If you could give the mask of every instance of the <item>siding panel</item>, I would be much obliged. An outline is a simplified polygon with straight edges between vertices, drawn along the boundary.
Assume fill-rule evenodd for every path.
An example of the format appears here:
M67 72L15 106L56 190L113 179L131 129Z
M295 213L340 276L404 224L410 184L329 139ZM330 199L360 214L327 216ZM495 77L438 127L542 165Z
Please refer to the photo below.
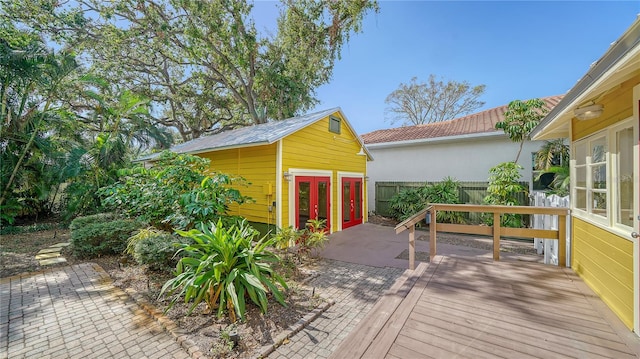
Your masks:
M631 242L577 218L573 217L572 224L574 253L572 267L577 274L581 276L584 280L620 318L627 327L633 328L633 300L634 296L633 289L633 246Z
M339 187L337 171L359 173L366 174L366 156L355 155L361 150L355 134L349 130L342 118L340 134L329 132L329 121L327 117L283 139L282 158L283 170L288 171L293 168L298 169L332 171L332 186L331 191L332 203L331 214L332 231L337 230L338 226ZM293 186L293 181L289 182L283 181L283 201L282 205L283 221L283 226L291 225L288 220L289 206L289 186ZM366 181L363 181L364 190L363 197L365 222L367 213L366 204Z

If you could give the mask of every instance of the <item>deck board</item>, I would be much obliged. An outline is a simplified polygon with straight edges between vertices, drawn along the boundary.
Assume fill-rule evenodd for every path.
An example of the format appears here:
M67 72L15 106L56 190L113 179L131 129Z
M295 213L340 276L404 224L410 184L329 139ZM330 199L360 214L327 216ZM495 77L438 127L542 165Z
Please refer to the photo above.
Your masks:
M621 331L621 324L608 312L603 312L603 304L592 291L588 291L581 279L569 271L556 267L532 263L511 261L491 262L466 258L437 256L400 303L394 303L395 311L385 315L386 321L382 322L372 311L342 343L331 357L340 359L348 352L350 358L447 358L451 357L488 358L637 358L640 341ZM363 337L358 331L366 331L368 342L362 343ZM363 349L356 353L352 350L355 345Z

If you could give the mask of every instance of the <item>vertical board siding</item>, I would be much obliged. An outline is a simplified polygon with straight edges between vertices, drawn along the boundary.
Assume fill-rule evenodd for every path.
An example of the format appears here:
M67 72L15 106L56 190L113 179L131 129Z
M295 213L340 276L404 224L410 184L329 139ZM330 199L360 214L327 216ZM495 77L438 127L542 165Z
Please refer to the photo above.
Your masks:
M275 200L276 170L276 144L266 145L225 150L210 152L199 155L211 160L211 169L215 171L242 177L247 181L247 186L236 184L233 187L239 190L241 194L252 198L254 202L241 205L230 205L230 214L243 216L250 221L271 224L275 224L275 209L270 213L268 207L271 202ZM273 194L269 198L264 191L271 182Z
M288 171L292 168L310 170L332 171L331 206L331 214L332 232L337 230L339 221L337 217L340 186L338 182L337 172L349 172L366 174L366 156L355 155L360 151L360 145L355 134L349 129L344 120L339 114L335 112L334 116L341 118L341 134L329 132L329 117L320 120L282 139L282 163L283 171ZM283 226L293 225L289 221L289 186L293 186L293 180L289 182L283 180L283 198L282 202ZM366 188L363 189L363 209L364 221L366 221ZM363 181L364 187L366 187L365 181Z
M633 329L634 292L633 257L633 243L621 237L601 229L596 226L574 217L572 221L573 241L573 251L572 268L601 298L622 321L628 328Z
M588 121L581 121L574 118L572 121L572 140L576 141L612 125L633 115L633 87L640 82L640 70L635 77L620 84L618 88L602 97L597 103L603 105L604 109L602 116L596 120Z

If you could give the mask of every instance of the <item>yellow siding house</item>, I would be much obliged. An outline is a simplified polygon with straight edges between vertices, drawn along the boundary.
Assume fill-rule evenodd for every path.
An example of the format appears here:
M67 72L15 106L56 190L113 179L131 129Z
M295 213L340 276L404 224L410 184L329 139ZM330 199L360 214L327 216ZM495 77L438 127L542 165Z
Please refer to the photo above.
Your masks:
M245 127L200 138L174 146L171 150L177 153L188 153L211 159L211 170L243 177L249 183L248 187L238 187L242 194L253 198L253 202L231 208L231 214L245 217L263 231L267 228L292 226L304 228L308 219L324 219L330 232L338 231L367 221L366 194L366 162L373 159L339 107L280 121Z
M639 183L640 141L640 19L636 21L589 70L532 132L532 139L539 140L558 138L569 138L571 145L571 267L602 299L630 330L640 333L639 270L640 248L638 244L640 195Z

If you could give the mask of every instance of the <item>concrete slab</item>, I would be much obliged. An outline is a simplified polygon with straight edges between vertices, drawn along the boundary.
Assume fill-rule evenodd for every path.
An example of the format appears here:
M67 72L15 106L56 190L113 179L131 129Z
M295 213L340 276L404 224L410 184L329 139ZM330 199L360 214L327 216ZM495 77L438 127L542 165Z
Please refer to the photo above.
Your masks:
M49 246L49 248L61 247L65 247L70 245L70 243L68 242L62 242L60 243L59 243Z
M37 254L55 253L60 253L61 249L62 248L58 247L53 248L49 247L47 248L41 249Z
M39 264L42 266L56 264L68 262L67 261L64 257L56 257L58 258L53 258L41 260L40 259Z
M402 259L396 258L408 249L408 230L396 235L393 227L366 223L338 232L332 233L325 247L319 254L323 258L378 267L408 268L408 259ZM464 243L459 239L487 241L491 243L491 239L479 238L472 236L444 233L438 233L437 248L437 254L447 256L457 256L492 259L492 249L484 249L458 245ZM429 231L418 230L416 234L416 252L429 253ZM536 262L542 260L542 256L531 256L500 251L501 258ZM417 257L416 267L420 262Z
M54 252L50 253L47 253L37 254L35 257L36 260L41 260L53 258L60 257L61 254L58 252Z

